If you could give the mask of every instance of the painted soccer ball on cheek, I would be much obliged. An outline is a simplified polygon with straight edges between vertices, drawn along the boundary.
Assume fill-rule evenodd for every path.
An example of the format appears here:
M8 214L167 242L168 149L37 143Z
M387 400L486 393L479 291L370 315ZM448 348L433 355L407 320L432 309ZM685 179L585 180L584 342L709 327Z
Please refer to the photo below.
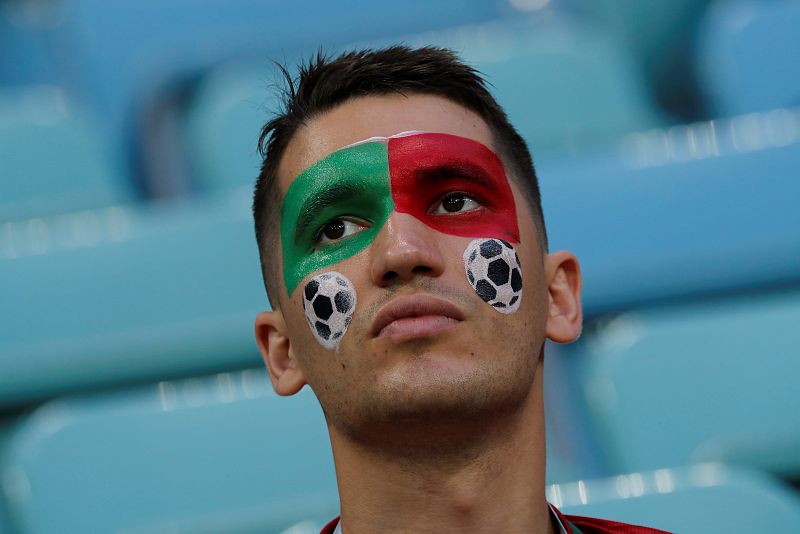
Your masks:
M519 307L522 294L522 285L521 268L518 255L511 244L503 240L497 239L477 239L470 242L464 253L465 271L469 282L481 299L498 311L506 314L515 312Z
M356 292L351 282L340 273L331 271L313 277L306 285L303 292L303 307L307 321L315 338L327 349L333 349L337 347L351 322L356 303Z

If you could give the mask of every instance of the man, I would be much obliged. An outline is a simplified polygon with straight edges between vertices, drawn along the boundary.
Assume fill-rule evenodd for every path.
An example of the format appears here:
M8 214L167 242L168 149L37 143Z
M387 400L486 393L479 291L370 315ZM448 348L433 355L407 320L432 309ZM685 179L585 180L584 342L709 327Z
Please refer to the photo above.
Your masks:
M561 251L549 253L536 176L527 148L477 74L445 49L394 47L382 50L349 53L332 60L319 56L302 69L296 86L287 75L286 111L264 126L260 141L264 161L254 195L254 215L263 273L273 311L259 314L254 329L276 393L291 396L308 383L320 401L329 429L340 495L341 515L322 531L330 533L425 532L654 532L613 522L562 516L545 501L545 441L542 380L544 339L567 343L579 336L582 320L579 263L572 253Z

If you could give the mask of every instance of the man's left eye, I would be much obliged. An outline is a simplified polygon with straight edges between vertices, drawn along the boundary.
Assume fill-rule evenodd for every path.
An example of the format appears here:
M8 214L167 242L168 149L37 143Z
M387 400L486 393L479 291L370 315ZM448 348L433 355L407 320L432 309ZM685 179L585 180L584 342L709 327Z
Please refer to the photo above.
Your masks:
M451 193L441 199L440 203L433 212L433 214L443 214L465 212L476 210L481 206L479 202L464 193Z

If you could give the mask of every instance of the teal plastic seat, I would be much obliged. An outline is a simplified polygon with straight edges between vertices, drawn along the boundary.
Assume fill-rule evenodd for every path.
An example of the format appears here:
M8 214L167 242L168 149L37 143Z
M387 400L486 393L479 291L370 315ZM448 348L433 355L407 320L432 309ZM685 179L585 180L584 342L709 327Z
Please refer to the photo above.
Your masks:
M182 166L171 158L178 145L172 134L175 103L184 97L196 79L215 65L243 57L282 58L285 54L302 50L313 53L321 46L326 48L355 39L367 39L487 20L498 16L498 5L482 0L412 0L395 4L382 4L361 0L341 6L322 0L311 0L299 3L255 2L251 0L214 0L198 3L192 0L174 0L168 3L155 0L144 0L112 6L108 2L95 0L64 0L59 10L59 23L52 33L56 41L70 44L61 56L64 70L74 74L82 92L88 96L100 118L114 154L125 159L135 149L147 171L144 177L149 192L158 197L172 197L186 192Z
M581 262L584 279L583 301L588 317L656 302L800 283L800 224L795 199L800 198L800 183L795 176L800 163L800 110L786 110L778 114L772 112L630 134L615 150L581 156L570 161L546 162L537 167L551 251L564 248L576 253Z
M132 189L112 159L108 157L106 148L89 120L70 108L63 93L56 88L39 87L0 91L0 222L4 221L107 206L131 200L133 196Z
M700 78L708 94L713 111L720 116L724 116L763 111L775 108L800 106L800 70L797 59L800 54L800 4L789 0L762 1L746 0L716 2L701 27L698 53Z
M609 152L538 167L544 208L551 250L566 249L576 253L582 265L584 313L588 323L578 344L550 348L546 368L558 380L546 382L551 450L562 458L551 467L550 480L563 480L562 472L584 477L706 460L729 461L789 474L797 464L797 426L782 406L790 402L795 364L790 343L791 305L774 288L800 288L800 228L794 199L800 195L795 169L800 165L800 116L795 109L781 114L769 113L637 133L625 139L618 153ZM605 323L619 315L647 320L637 345L605 345ZM751 373L736 362L754 360L752 399L735 385ZM585 396L588 389L594 396L611 389L613 409ZM748 304L763 311L736 319L725 311L732 305L743 315ZM731 405L710 402L708 396L732 396ZM748 324L757 324L773 334L762 339ZM728 362L724 353L733 343L737 356ZM784 330L764 318L780 317ZM621 330L619 343L625 343L627 330ZM661 318L672 309L670 323ZM741 299L722 300L741 292ZM708 381L708 391L699 385Z
M727 467L720 464L706 463L680 468L631 473L597 480L587 480L550 486L547 490L548 500L559 507L562 512L569 514L603 518L647 526L681 534L727 534L733 532L796 532L800 521L800 500L795 492L763 473Z
M24 404L73 390L191 375L254 366L260 362L252 331L255 314L269 308L262 281L249 206L249 191L181 204L110 208L0 225L0 279L4 280L0 306L0 405Z
M667 122L651 101L646 84L631 55L620 40L596 26L553 14L527 19L505 21L429 34L420 38L418 44L429 41L450 47L462 53L464 59L482 73L491 84L491 90L508 115L511 122L527 142L536 161L606 145L623 134L662 125Z
M266 82L270 74L276 75L277 70L266 61L233 63L220 67L207 76L197 90L182 127L182 142L194 189L207 193L248 185L254 186L260 169L261 161L257 145L261 128L271 118L271 114L280 111L280 97L276 89Z
M298 531L311 524L320 526L338 514L338 499L333 464L325 422L315 396L308 389L289 399L274 395L264 368L155 384L137 388L56 400L42 406L21 421L14 430L0 464L4 494L9 502L13 525L20 533L108 532L145 533L279 533L295 524Z
M680 465L702 460L723 460L770 470L782 476L796 476L800 471L800 428L793 405L797 390L796 377L800 371L795 329L800 319L800 285L793 288L754 291L740 295L688 301L655 307L646 307L597 320L573 349L580 361L583 394L609 472L650 469L665 465Z

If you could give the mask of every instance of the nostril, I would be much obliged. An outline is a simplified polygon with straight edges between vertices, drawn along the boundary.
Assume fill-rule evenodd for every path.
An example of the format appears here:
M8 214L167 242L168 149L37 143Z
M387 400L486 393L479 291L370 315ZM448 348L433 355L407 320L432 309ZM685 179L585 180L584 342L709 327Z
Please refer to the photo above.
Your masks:
M387 271L383 276L383 280L388 282L397 277L397 273L394 271Z
M412 273L417 274L426 274L431 272L432 270L430 267L422 265L418 266L416 266L412 269Z

